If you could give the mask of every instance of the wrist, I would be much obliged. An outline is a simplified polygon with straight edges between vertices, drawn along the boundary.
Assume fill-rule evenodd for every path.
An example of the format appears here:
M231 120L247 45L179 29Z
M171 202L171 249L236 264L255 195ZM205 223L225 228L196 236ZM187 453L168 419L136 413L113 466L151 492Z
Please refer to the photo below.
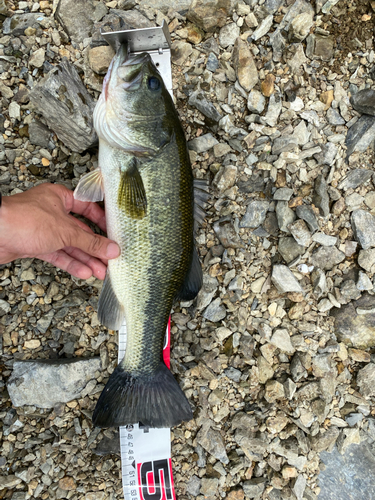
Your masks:
M21 257L16 251L16 240L18 239L14 233L13 228L15 224L14 218L12 215L13 211L12 208L13 204L10 196L0 196L0 264L5 264Z

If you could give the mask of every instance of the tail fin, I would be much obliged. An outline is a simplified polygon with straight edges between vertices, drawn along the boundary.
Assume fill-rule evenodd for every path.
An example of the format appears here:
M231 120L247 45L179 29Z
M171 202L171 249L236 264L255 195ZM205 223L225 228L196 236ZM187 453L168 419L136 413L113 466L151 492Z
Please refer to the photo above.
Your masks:
M182 422L191 420L193 416L189 403L174 377L162 361L154 373L137 375L125 371L119 364L110 377L97 403L93 416L94 425L100 427L116 427L140 422L144 425L152 428L169 427L176 426Z

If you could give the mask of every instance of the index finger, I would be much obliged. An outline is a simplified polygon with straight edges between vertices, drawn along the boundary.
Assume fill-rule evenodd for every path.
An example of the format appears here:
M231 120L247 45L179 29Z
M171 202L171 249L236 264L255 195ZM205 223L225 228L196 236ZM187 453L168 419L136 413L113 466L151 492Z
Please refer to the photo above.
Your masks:
M77 200L74 197L73 191L70 190L64 186L60 185L56 185L60 189L63 196L64 202L65 207L68 212L73 212L77 214L82 215L87 218L93 222L102 230L106 233L106 226L105 213L103 209L96 203L92 202L85 202Z
M103 209L96 203L92 202L83 202L75 199L72 192L72 197L71 202L69 207L70 211L83 216L95 223L102 231L106 232L106 224L105 213Z

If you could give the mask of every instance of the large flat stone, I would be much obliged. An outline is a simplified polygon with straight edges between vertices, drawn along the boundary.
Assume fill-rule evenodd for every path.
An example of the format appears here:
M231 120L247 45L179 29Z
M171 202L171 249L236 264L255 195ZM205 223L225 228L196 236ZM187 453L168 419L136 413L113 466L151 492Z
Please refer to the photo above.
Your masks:
M72 358L74 359L42 360L15 361L13 367L13 372L7 384L8 392L14 406L32 405L41 408L52 408L58 403L65 403L83 396L89 381L95 379L95 372L101 369L101 365L100 358L92 358L82 359Z

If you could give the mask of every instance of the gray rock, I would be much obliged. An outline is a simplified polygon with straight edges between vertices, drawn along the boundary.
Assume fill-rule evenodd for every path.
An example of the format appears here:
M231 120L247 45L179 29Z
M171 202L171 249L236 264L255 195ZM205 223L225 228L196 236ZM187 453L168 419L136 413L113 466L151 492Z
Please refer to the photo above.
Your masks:
M339 183L338 188L339 189L347 190L351 188L351 189L355 189L359 186L363 185L365 183L370 179L373 174L373 170L361 169L355 169L348 173L348 175Z
M11 309L11 307L9 303L4 300L0 299L0 317L3 316L8 313Z
M0 491L6 489L12 489L14 488L22 482L22 479L21 479L14 475L8 474L10 475L4 475L0 476Z
M327 189L327 183L323 176L324 175L318 175L315 181L314 187L314 191L312 199L313 203L320 211L321 215L328 216L330 212L329 207L329 197Z
M361 295L361 294L356 285L354 281L349 279L344 281L340 288L340 292L341 294L344 298L348 302L352 300L358 300Z
M73 359L18 361L14 362L12 374L8 381L7 387L11 399L14 406L32 405L41 408L52 408L58 403L65 403L81 397L85 394L85 389L88 383L95 378L95 372L100 370L100 358L91 358L79 359L75 358Z
M339 250L335 247L321 247L310 256L310 263L316 267L322 270L330 270L336 265L345 260L345 254Z
M213 498L211 499L216 498L217 491L219 482L217 478L211 478L203 477L201 481L201 490L200 490L203 496L208 499Z
M295 44L297 45L291 47L290 49L290 53L292 57L286 61L289 67L291 72L296 73L298 73L302 65L308 62L308 59L306 58L302 44Z
M356 284L357 289L361 291L373 290L374 286L371 281L367 274L361 271L359 271L359 275L358 280Z
M56 18L74 43L81 43L86 38L90 37L92 33L94 9L93 4L89 3L89 4L84 0L59 0L55 13ZM75 15L71 15L73 11Z
M7 171L0 175L0 185L6 185L10 183L11 177L10 173L11 172Z
M219 61L216 56L213 52L211 52L208 57L206 65L206 69L211 72L215 72L218 69L219 65Z
M238 383L240 380L242 373L241 371L232 367L230 367L224 371L225 375L230 379Z
M276 12L279 8L282 3L283 0L266 0L264 4L263 3L263 8L265 9L268 14L272 14Z
M240 33L240 29L237 25L237 24L233 22L226 25L220 29L219 36L219 44L224 48L234 44Z
M311 241L311 234L308 229L306 223L301 219L299 219L294 222L288 226L289 229L292 235L298 244L307 247L310 245Z
M284 201L278 201L276 208L276 213L278 225L280 230L284 232L290 233L288 226L293 223L296 217L295 212L288 206L288 202Z
M358 257L358 263L362 268L371 273L375 273L375 249L370 249L366 250L360 250Z
M77 289L62 299L54 303L54 308L57 309L69 307L78 307L82 305L87 299L88 301L88 297L82 290L78 289Z
M313 450L319 453L326 450L331 450L336 442L340 433L339 428L332 426L327 429L323 434L318 434L311 439L311 445Z
M375 217L370 213L364 210L353 210L351 217L351 223L354 234L356 239L360 244L364 250L368 249L375 246Z
M40 146L44 148L50 148L54 145L51 142L51 136L52 132L43 123L38 120L35 120L29 124L28 133L29 131L29 139L31 144Z
M364 397L368 398L375 395L375 363L368 363L365 367L358 371L357 378L357 384L360 388L360 392Z
M282 257L288 264L301 255L305 252L305 248L297 243L293 237L283 237L279 239L278 250Z
M261 92L257 90L252 90L249 94L247 104L247 106L250 112L258 114L262 113L264 109L265 105L265 98Z
M199 478L195 475L194 475L189 478L189 479L186 484L186 492L193 496L193 497L197 497L199 495L201 486L201 479Z
M252 54L247 43L238 37L235 42L232 58L239 84L244 90L249 91L258 83L258 71ZM261 106L261 99L257 106ZM264 101L263 103L263 109L264 107Z
M208 320L212 322L218 322L225 318L227 313L225 307L221 305L221 300L222 299L218 298L213 301L210 304L206 309L203 314L203 317Z
M196 107L207 119L209 125L213 125L218 123L223 116L216 110L215 106L206 99L204 93L201 91L193 92L189 98L189 105Z
M261 496L265 488L265 479L263 478L253 478L255 479L248 480L243 482L243 489L245 494L247 498L252 499L256 499L261 498Z
M184 64L188 58L192 53L192 45L186 42L178 40L173 42L171 50L171 60L173 64L180 66Z
M310 136L311 135L306 126L305 120L301 120L299 124L295 128L293 132L293 136L294 136L298 145L302 146L309 142Z
M165 14L166 14L171 6L170 0L153 0L152 4L152 8L159 10ZM173 2L173 11L178 12L187 11L189 8L192 2L191 0L177 0ZM127 4L127 9L133 9L137 2L134 0L126 0ZM150 4L149 0L141 0L138 2L141 7L145 7L149 8ZM121 5L119 5L119 8L125 8Z
M212 421L205 421L202 427L198 433L196 438L198 444L202 446L205 450L218 460L224 464L228 464L229 460L226 453L224 441L219 431L217 431L211 428Z
M297 387L297 385L289 378L287 378L283 385L284 385L284 390L286 398L290 400L291 399L292 399L296 391Z
M290 364L290 372L292 376L294 382L297 382L307 375L307 372L301 361L301 355L297 352L293 357Z
M356 93L350 97L350 102L355 110L362 114L370 115L375 116L375 90L371 89L372 88L368 88L360 91Z
M217 144L220 142L210 133L207 133L192 140L187 143L189 149L194 151L198 153L201 153L207 151L212 148Z
M347 158L355 151L362 152L366 151L366 150L375 139L375 116L363 115L359 119L356 123L349 128L346 138L345 143L347 147Z
M93 99L84 86L78 73L74 66L66 60L63 61L49 72L47 76L40 81L30 92L30 99L33 103L38 111L42 114L48 125L65 145L75 152L82 152L94 145L97 141L97 137L93 125L93 120L92 116L95 104Z
M297 144L297 140L296 137L291 135L292 136L282 136L278 138L275 139L272 146L272 154L275 155L279 155L281 152L292 151L296 148Z
M203 279L203 284L197 298L197 310L201 310L207 307L211 302L218 288L218 282L216 278L212 277L207 274L204 274Z
M273 283L280 293L294 292L298 292L303 293L303 289L288 267L284 265L274 265L272 271L271 279Z
M237 248L244 247L236 231L232 221L231 217L225 217L214 223L213 228L216 235L219 239L221 244L226 248Z
M269 103L266 115L264 117L264 122L271 127L274 127L276 124L282 108L282 102L279 96L275 96L275 94L272 94L269 99Z
M42 333L46 333L48 329L49 328L55 313L55 312L52 308L48 313L41 317L37 322L37 327L38 331Z
M333 57L334 49L334 38L330 36L325 36L313 34L310 34L307 38L306 56L312 59L316 59L324 61L329 61Z
M349 303L343 306L339 309L335 308L331 310L330 315L335 318L335 333L339 341L356 348L363 349L371 348L375 346L375 297L365 293L360 299ZM358 314L358 312L367 312L367 314Z
M3 25L2 31L4 35L11 35L15 37L24 36L25 29L30 28L38 29L40 26L40 22L45 19L45 15L41 13L29 13L19 14L15 13L12 17L8 17L4 20Z
M308 35L313 24L313 14L310 10L309 12L304 12L298 15L294 18L290 24L289 33L290 37L296 41L302 42Z
M256 41L268 33L272 25L273 21L273 15L270 14L265 18L253 33L251 36L251 41Z
M138 10L135 9L131 10L111 9L111 13L115 15L122 20L123 25L129 29L141 29L155 26L155 22L150 20Z
M318 222L315 214L314 211L310 205L301 205L296 207L296 213L298 218L304 220L307 224L311 232L315 232L320 229L319 228Z
M312 236L312 240L318 243L323 246L332 246L336 245L337 241L337 237L330 236L323 233L317 233Z
M216 27L221 27L225 25L228 16L231 15L232 9L232 4L230 0L192 0L187 16L189 20L196 24L204 30L210 32L215 31Z
M293 487L293 491L297 498L297 500L302 500L304 495L304 493L306 486L307 481L305 477L301 474L300 474L297 479Z
M320 486L319 500L331 500L337 498L341 498L347 500L367 500L371 498L375 498L375 486L374 479L375 459L371 446L366 442L358 444L354 444L349 447L344 455L341 455L335 447L331 453L323 452L320 457L326 467L319 474L319 488Z
M294 192L293 189L285 187L284 187L276 190L273 196L273 199L279 201L289 201L292 196Z
M345 125L345 121L341 116L339 112L336 109L330 108L327 111L327 112L326 116L329 123L334 126Z
M43 66L45 59L45 50L42 48L38 49L32 53L32 55L29 60L29 64L34 67L36 68L40 68Z
M345 421L347 422L350 427L353 427L363 420L364 415L361 413L351 413L345 417Z
M285 329L277 329L273 334L270 340L270 343L274 345L283 352L285 352L288 354L292 354L296 351L292 345L288 331Z
M264 221L266 217L267 212L269 208L269 202L265 200L254 200L249 203L246 212L240 223L240 227L255 228L259 227Z
M314 154L314 157L319 164L323 164L331 166L335 160L338 151L338 147L334 144L332 142L328 142L328 143L320 145L321 149L321 153Z
M221 194L233 186L235 183L237 175L237 167L233 165L228 165L223 168L221 168L214 178L213 183L214 187L216 187Z

